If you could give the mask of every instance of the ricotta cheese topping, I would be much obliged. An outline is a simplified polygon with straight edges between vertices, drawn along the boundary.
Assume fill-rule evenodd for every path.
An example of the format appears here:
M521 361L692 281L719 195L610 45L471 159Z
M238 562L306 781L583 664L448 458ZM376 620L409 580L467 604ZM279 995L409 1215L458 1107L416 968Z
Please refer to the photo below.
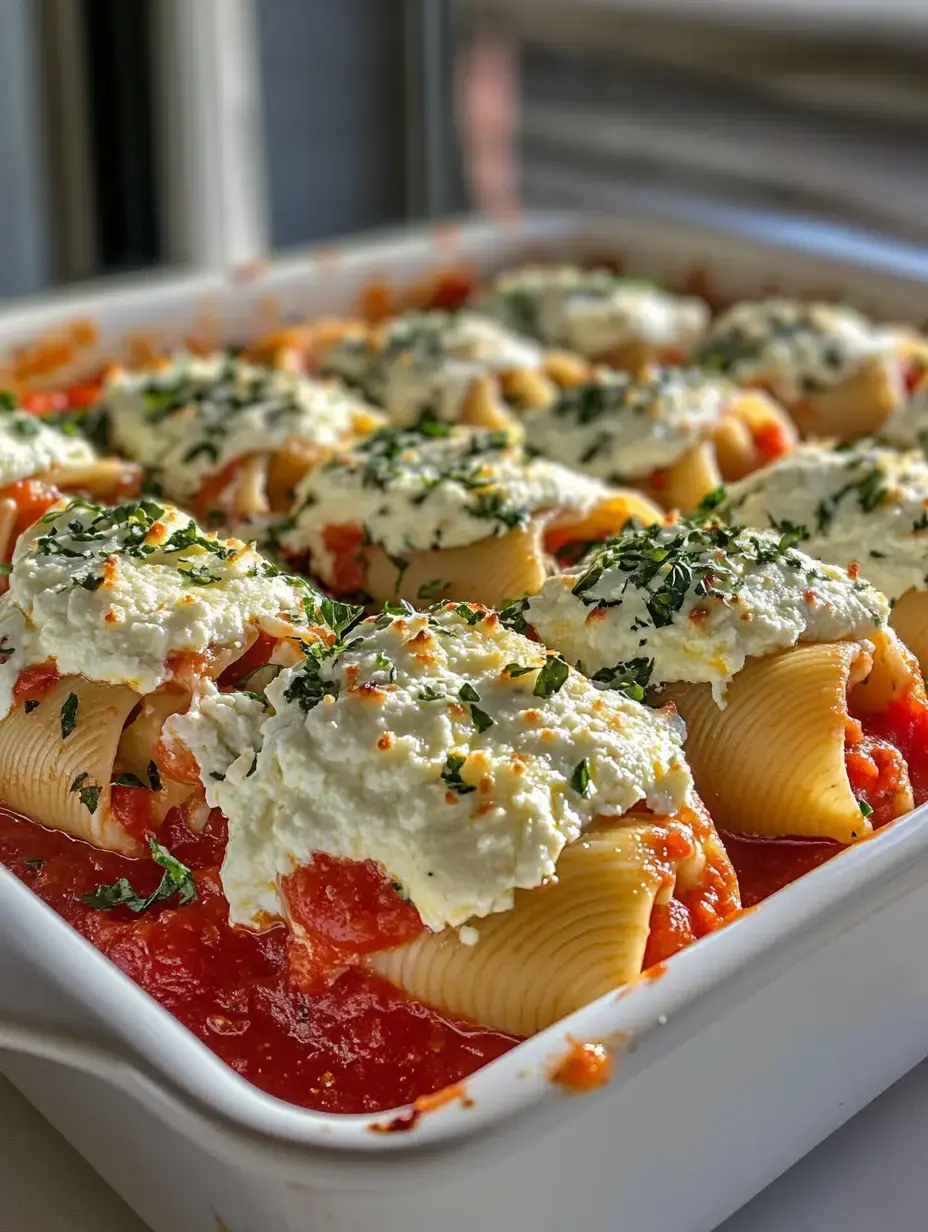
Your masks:
M184 652L203 653L219 647L244 647L258 627L280 636L310 636L310 627L323 623L316 607L321 598L307 582L285 575L250 546L202 532L189 516L161 503L145 500L110 508L81 501L54 508L17 542L9 579L10 589L0 602L0 649L6 657L0 664L0 717L10 712L15 679L24 666L51 661L62 675L79 674L95 680L127 684L145 695L172 678L171 656Z
M526 445L542 454L609 481L621 482L648 477L655 469L669 467L718 424L736 388L729 382L708 376L700 369L651 366L635 374L603 368L596 370L589 380L561 392L549 406L523 415Z
M326 528L349 525L362 527L367 541L383 548L389 555L402 558L415 551L466 545L526 525L533 516L549 509L587 513L609 495L609 489L600 482L543 459L527 457L504 431L475 430L427 419L414 428L382 430L309 472L298 486L292 525L279 533L280 542L293 553L311 552L314 570L324 578L331 577L335 560L326 544Z
M96 455L90 444L79 435L71 435L44 422L35 415L19 409L0 394L0 489L21 479L34 477L67 466L86 466L96 461Z
M794 547L794 532L757 531L684 521L621 532L577 571L551 577L537 596L512 606L513 619L530 624L546 644L605 687L629 689L640 696L645 686L684 681L710 682L716 702L723 707L727 684L750 657L764 656L802 642L865 639L887 621L890 609L886 596L834 565L822 564Z
M911 588L928 589L928 464L920 454L904 454L865 443L849 447L806 445L767 468L729 486L726 502L732 521L751 526L795 529L804 549L817 558L845 568L859 567L859 572L894 601Z
M693 358L709 370L726 374L741 383L760 383L782 400L792 402L831 389L853 375L868 359L894 349L891 332L877 327L864 316L845 305L774 300L738 303L715 320Z
M670 347L688 352L705 330L709 319L708 306L699 298L672 295L645 281L623 278L603 269L585 269L571 265L531 266L502 274L495 282L482 307L510 326L540 339L549 346L567 347L593 359L625 343L640 340L658 347Z
M604 693L541 646L504 627L497 615L475 605L451 604L420 614L405 606L364 621L333 647L310 652L302 664L284 671L266 690L272 709L255 741L233 695L215 695L187 716L169 719L169 731L199 758L208 802L221 808L229 820L229 843L221 874L233 923L260 927L267 917L284 915L278 879L322 852L340 858L377 861L399 885L430 929L437 930L511 907L514 889L535 887L553 874L559 853L601 815L620 816L641 800L660 813L673 813L692 798L693 782L682 753L683 724L675 714L653 711L617 693ZM234 760L227 735L236 726L243 745Z
M414 424L424 412L443 420L455 422L460 418L465 399L475 379L483 374L540 368L543 352L534 342L510 332L488 316L466 311L454 314L434 310L426 313L409 313L386 323L377 330L344 337L321 357L321 367L359 387L369 398L386 409L392 423L399 425Z
M382 424L382 416L336 382L314 380L285 371L257 366L221 353L204 357L180 353L163 367L138 371L117 370L108 380L104 395L109 413L114 443L125 454L145 466L171 495L182 501L195 495L208 477L249 454L273 452L292 442L308 443L326 449L342 446Z

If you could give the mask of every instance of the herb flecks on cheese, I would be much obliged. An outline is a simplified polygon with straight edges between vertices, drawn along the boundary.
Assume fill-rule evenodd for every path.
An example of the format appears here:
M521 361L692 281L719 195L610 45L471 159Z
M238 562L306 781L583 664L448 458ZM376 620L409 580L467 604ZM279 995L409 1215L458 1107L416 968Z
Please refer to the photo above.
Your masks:
M335 561L326 543L326 529L337 526L363 527L365 539L398 559L416 551L465 545L526 525L539 512L560 509L585 514L609 494L605 485L544 459L530 458L502 431L473 430L426 418L414 428L381 430L308 474L298 487L292 527L280 533L281 542L294 553L310 552L314 568L323 579L331 579Z
M894 601L911 588L928 589L928 464L919 453L904 454L868 444L837 447L808 445L728 488L726 508L732 520L741 524L777 528L789 524L801 529L803 551L843 568L854 568Z
M598 368L587 381L561 392L548 407L524 414L527 447L590 474L616 483L647 477L656 469L668 467L717 426L737 390L730 382L708 376L699 368L671 368L652 365L636 374Z
M635 697L638 688L681 681L710 682L717 702L723 704L727 684L750 657L767 655L804 641L815 642L867 638L887 621L890 609L886 596L835 566L820 563L794 547L799 533L792 528L779 533L682 521L624 532L611 539L578 570L550 577L539 595L521 605L518 615L536 630L542 641L605 687L618 686Z
M874 326L866 317L845 305L778 300L739 303L718 316L692 358L709 370L727 375L742 383L760 383L784 401L791 402L826 391L853 375L869 359L892 351L893 343L889 331Z
M203 654L211 649L243 647L259 628L281 636L311 636L311 629L323 623L320 595L304 580L286 576L249 545L203 532L189 516L172 507L146 499L110 508L78 500L54 508L20 539L15 550L8 594L0 602L0 635L13 650L0 664L0 714L9 713L15 679L24 666L51 661L61 674L126 684L142 693L151 692L172 677L171 657L186 652Z
M182 501L196 494L206 479L242 457L274 451L296 441L325 450L345 445L376 427L381 420L376 411L334 381L318 381L285 371L257 366L223 353L202 357L180 353L160 367L138 371L116 370L109 378L104 395L109 410L114 443L130 457L145 466L170 495Z
M13 399L0 392L0 489L22 479L54 472L58 468L72 466L85 467L96 461L96 455L90 444L77 433L62 431L46 423L38 417L17 407Z
M554 873L559 852L601 816L620 816L641 800L659 813L674 812L691 798L692 780L682 754L683 725L674 714L651 711L618 693L605 694L543 647L505 628L497 615L476 605L450 604L419 614L406 604L363 621L339 645L311 650L304 662L283 672L267 690L274 713L264 719L257 758L247 735L237 758L222 753L235 720L223 724L215 708L236 708L234 696L216 695L211 713L172 718L168 729L199 757L206 797L229 817L230 841L221 875L234 922L248 926L284 913L278 890L279 879L321 851L340 858L376 861L399 883L427 926L436 930L509 908L515 887L534 888ZM205 725L227 734L210 740L199 729Z
M502 274L495 282L482 306L511 327L540 339L549 346L567 347L593 359L629 342L642 341L657 347L687 352L702 334L709 320L708 306L699 298L676 296L642 280L621 277L603 269L585 269L570 265L556 266L531 266Z
M442 420L457 421L474 380L481 375L540 368L543 354L537 344L507 330L492 318L468 311L453 313L434 311L409 313L389 321L378 328L347 335L321 356L321 368L359 387L372 400L386 409L392 422L401 426L415 423L424 411Z

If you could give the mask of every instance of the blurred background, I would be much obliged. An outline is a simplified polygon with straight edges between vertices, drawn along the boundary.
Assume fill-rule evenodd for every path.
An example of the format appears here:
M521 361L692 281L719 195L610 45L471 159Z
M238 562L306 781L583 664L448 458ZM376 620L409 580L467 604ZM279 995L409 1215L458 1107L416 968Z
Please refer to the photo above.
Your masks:
M507 207L493 190L503 162L518 155L513 191L522 202L604 207L637 189L833 217L920 241L928 240L928 72L928 0L561 0L12 0L0 0L0 299L99 275L162 265L195 266L245 261L274 250L377 226L458 212L471 203ZM468 119L458 137L454 105Z

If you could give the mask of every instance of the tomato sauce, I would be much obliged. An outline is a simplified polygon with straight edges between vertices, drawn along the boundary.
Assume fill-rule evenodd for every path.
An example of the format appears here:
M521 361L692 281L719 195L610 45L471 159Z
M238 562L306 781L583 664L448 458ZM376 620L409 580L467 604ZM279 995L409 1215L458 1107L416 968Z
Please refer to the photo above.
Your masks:
M106 853L0 810L0 861L242 1076L268 1093L298 1105L326 1112L365 1113L388 1109L457 1082L515 1045L516 1039L466 1023L449 1021L382 981L355 969L344 973L328 987L310 994L294 986L289 967L287 930L280 926L259 934L231 927L217 874L226 840L224 820L215 812L201 835L193 834L175 810L159 830L159 841L195 873L198 900L182 909L158 904L137 917L121 906L108 913L82 904L79 897L125 876L140 894L152 893L164 871L153 862Z
M791 449L792 441L788 431L782 423L770 422L753 430L752 437L755 446L765 465L787 453Z

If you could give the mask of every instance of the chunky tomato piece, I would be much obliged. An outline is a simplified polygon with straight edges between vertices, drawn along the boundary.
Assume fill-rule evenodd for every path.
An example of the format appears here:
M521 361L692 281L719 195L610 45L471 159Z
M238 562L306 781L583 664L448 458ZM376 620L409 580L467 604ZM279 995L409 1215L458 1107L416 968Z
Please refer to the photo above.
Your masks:
M111 812L126 832L141 841L156 830L153 809L154 794L149 788L114 785L111 789Z
M363 955L403 944L424 931L417 911L401 897L399 890L374 862L341 860L318 852L312 862L297 869L283 880L282 887L294 923L299 925L304 938L296 945L307 952L293 957L298 964L300 983L314 987L331 982L332 973L345 966L356 964Z

